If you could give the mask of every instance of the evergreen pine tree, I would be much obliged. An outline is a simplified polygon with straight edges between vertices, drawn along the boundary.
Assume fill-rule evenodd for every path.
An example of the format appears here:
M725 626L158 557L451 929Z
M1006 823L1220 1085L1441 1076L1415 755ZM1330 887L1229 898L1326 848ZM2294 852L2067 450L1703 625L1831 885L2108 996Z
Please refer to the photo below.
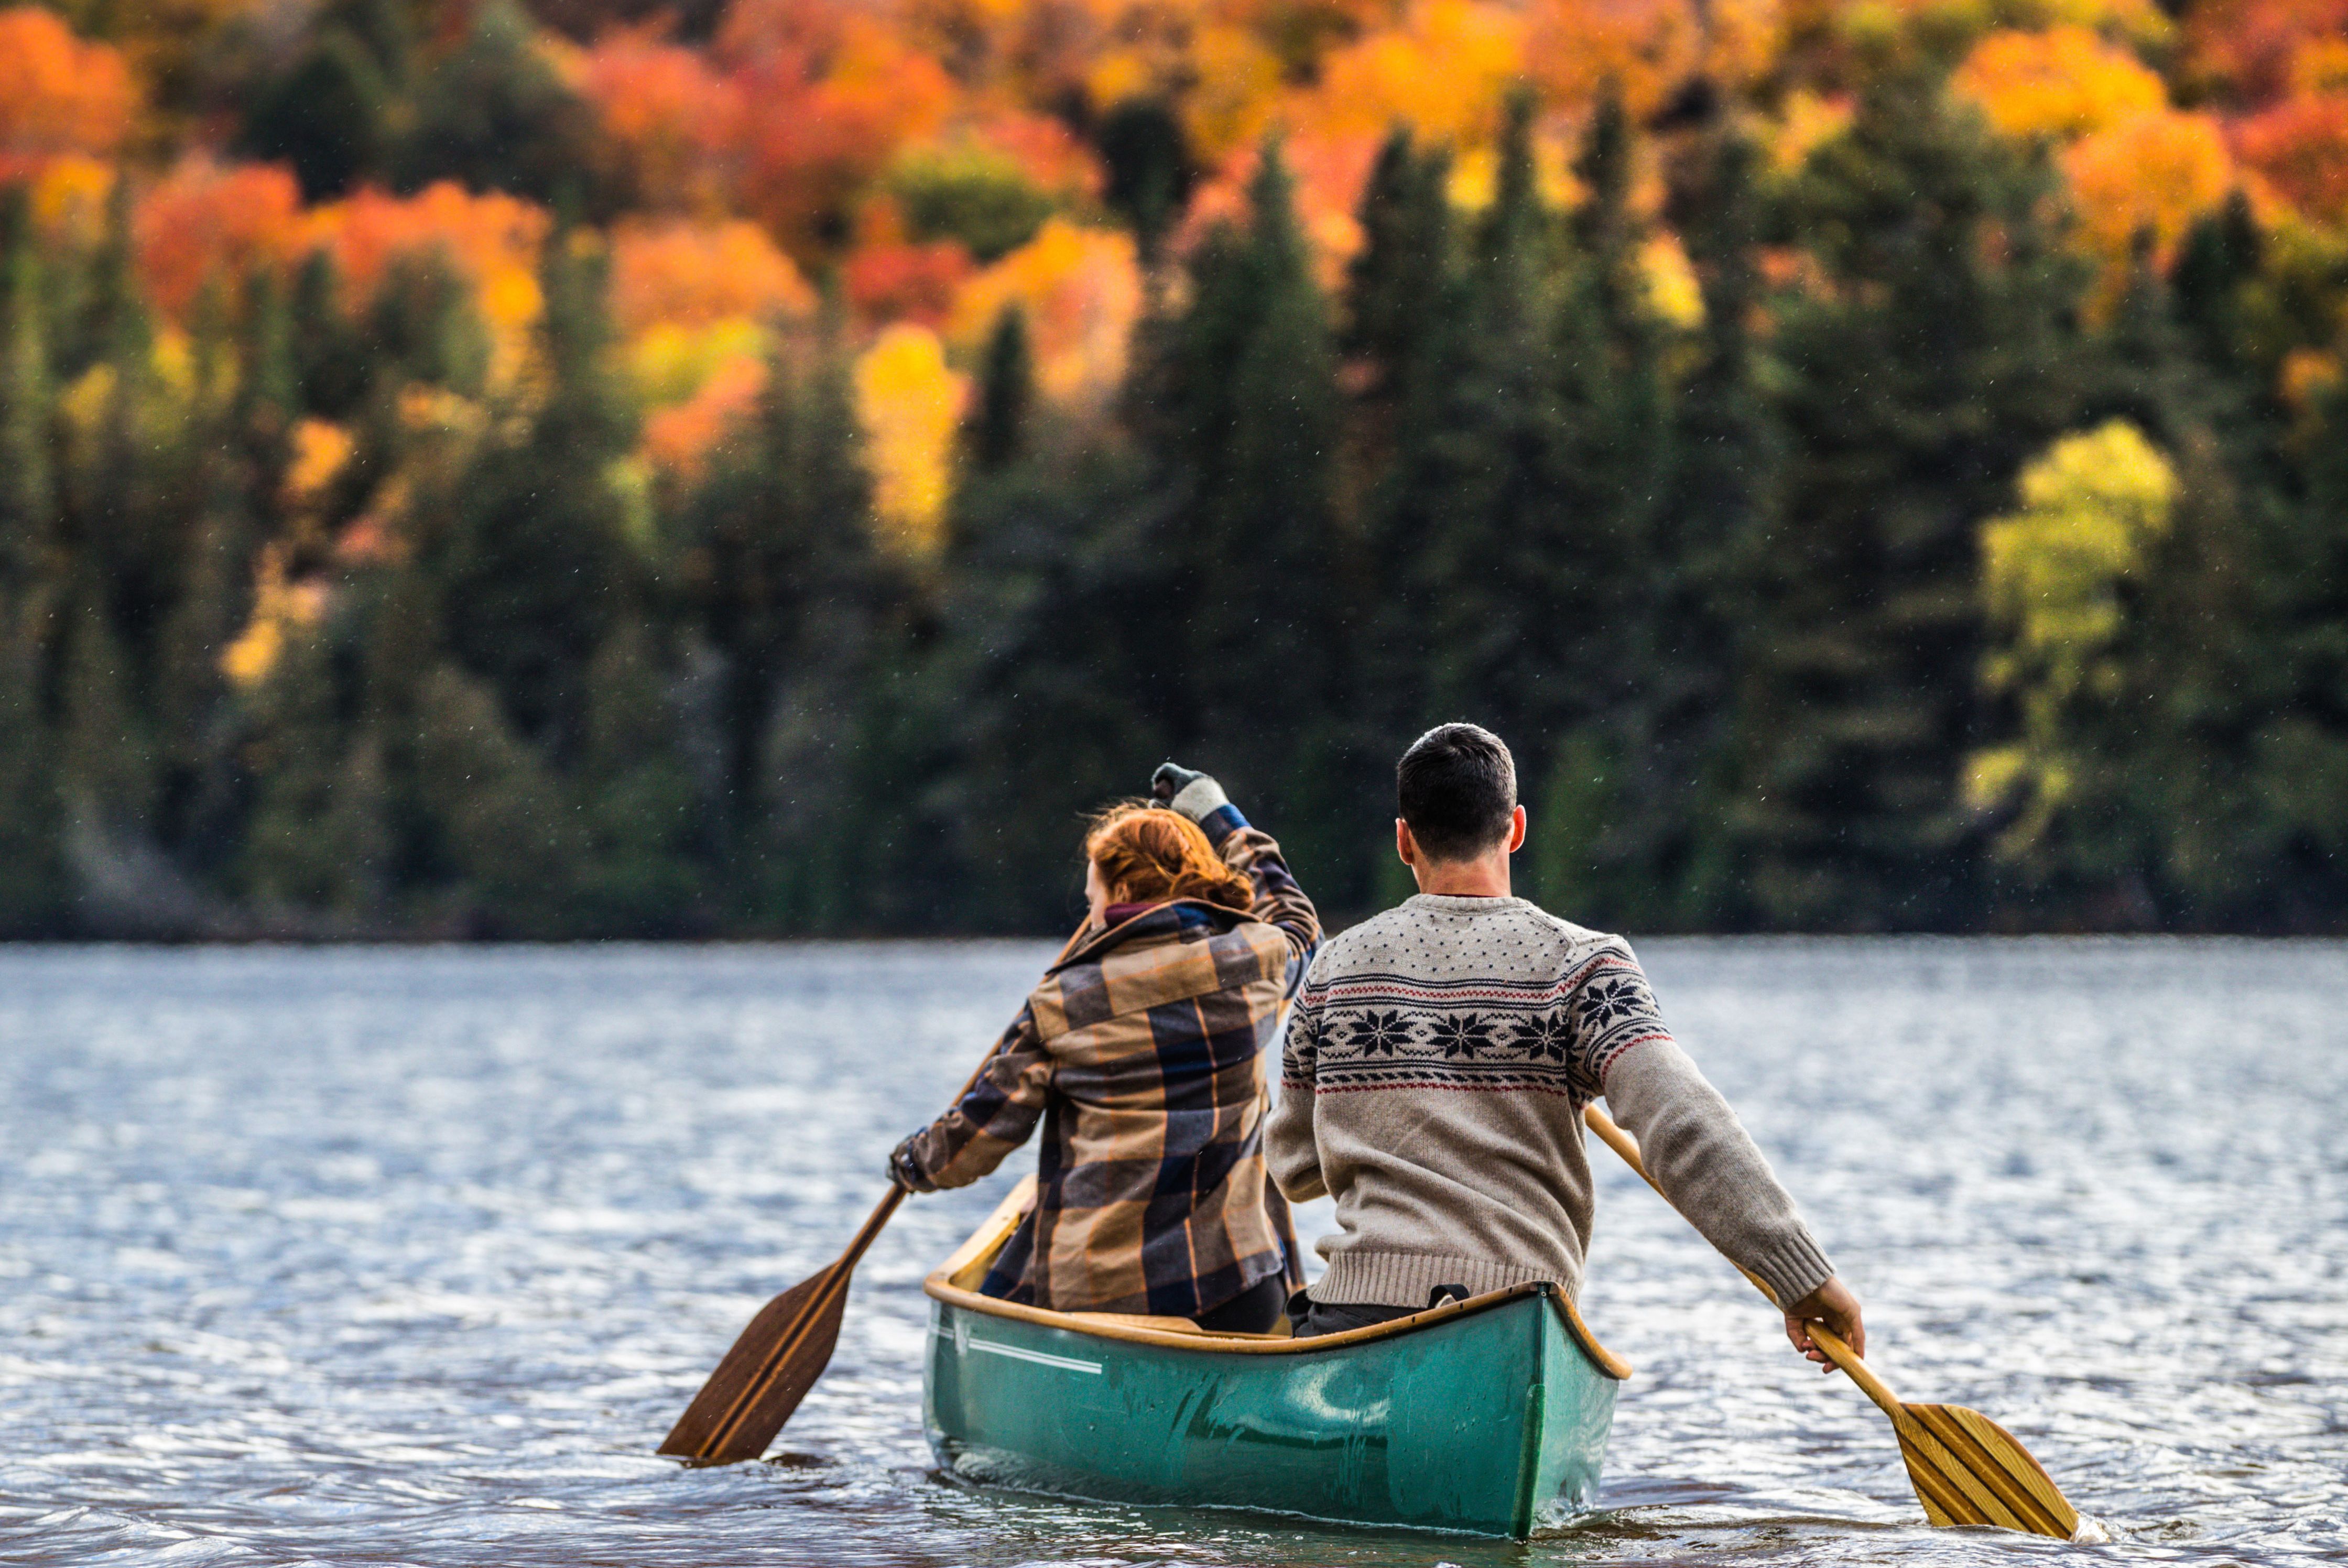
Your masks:
M418 685L415 767L418 800L434 825L437 860L453 878L449 910L468 931L490 936L554 938L578 934L578 910L571 893L583 857L574 807L540 750L514 731L494 690L445 663L425 675Z
M450 267L445 256L437 251L421 254L405 253L394 260L369 306L359 357L373 373L361 386L372 384L381 394L408 379L436 385L472 398L484 395L491 347L488 328L474 305L472 290ZM316 396L333 386L331 366L321 377L310 369L322 362L309 356L332 352L338 338L330 328L304 340L304 388ZM550 243L545 266L567 285L575 281L579 260L561 253ZM551 317L542 319L541 335L558 329ZM324 310L306 317L324 325ZM559 329L568 331L571 317Z
M250 757L255 794L239 868L244 894L266 912L365 917L378 906L388 844L372 750L355 744L345 720L328 637L316 628L296 629L255 696Z
M2235 677L2230 689L2213 690L2206 678L2188 690L2202 701L2188 711L2196 717L2240 712L2248 696L2258 719L2249 778L2224 764L2240 760L2240 749L2214 759L2224 771L2201 777L2253 795L2261 840L2273 845L2271 861L2236 889L2235 911L2203 899L2202 918L2230 913L2239 922L2243 893L2258 900L2250 913L2262 923L2288 930L2333 929L2348 898L2348 391L2336 380L2315 389L2297 429L2279 437L2269 463L2233 463L2237 502L2257 518L2262 548L2236 580L2246 592L2221 624L2197 631L2237 654L2223 670ZM2273 482L2279 474L2297 479L2288 490Z
M1281 829L1295 860L1324 879L1359 859L1324 793L1347 769L1332 749L1345 738L1329 717L1342 710L1344 620L1313 586L1335 582L1342 567L1334 510L1334 460L1339 425L1329 307L1315 282L1278 143L1267 142L1250 189L1250 217L1244 228L1223 227L1203 242L1193 263L1191 300L1161 335L1143 428L1161 465L1166 507L1151 543L1170 570L1166 604L1129 633L1161 650L1129 698L1149 704L1179 745L1249 791Z
M250 618L261 530L282 488L297 394L286 304L273 276L263 270L251 277L234 350L234 390L223 406L202 409L198 463L201 508L177 552L180 579L158 642L153 701L162 776L158 836L188 869L207 873L221 869L231 851L240 805L233 752L238 732L221 664L223 653Z
M1133 227L1144 267L1155 267L1168 230L1185 209L1197 173L1189 141L1174 108L1158 98L1136 98L1117 104L1098 121L1093 138L1107 173L1104 200Z
M137 273L133 231L133 189L130 181L115 181L109 193L104 227L86 269L87 286L74 291L76 310L52 348L56 373L62 383L77 379L92 365L145 346L149 325Z
M1532 860L1534 889L1552 905L1609 925L1661 923L1673 913L1673 852L1689 802L1670 770L1679 758L1664 755L1667 707L1677 700L1662 668L1673 561L1666 510L1676 454L1664 364L1666 333L1651 308L1642 254L1649 233L1632 200L1638 147L1618 90L1609 82L1594 106L1574 168L1587 195L1570 218L1572 246L1557 315L1559 458L1579 569L1550 590L1575 609L1576 636L1550 652L1556 693L1534 716L1535 734L1552 737L1556 748L1537 795L1545 829Z
M343 307L341 281L330 253L319 248L306 256L295 277L287 326L294 374L302 410L334 421L349 418L364 395L370 371L369 356Z
M1979 842L1959 793L1963 759L1979 735L1976 524L2006 507L2020 464L2076 419L2089 370L2074 320L2084 285L2076 264L2061 257L2042 215L2052 175L1996 139L1932 83L1890 72L1868 83L1848 131L1813 153L1787 201L1790 232L1803 237L1824 285L1791 295L1778 310L1776 350L1791 451L1781 514L1754 570L1760 615L1741 717L1738 827L1758 915L1771 923L1808 926L1952 928L1980 918Z
M385 156L391 109L388 87L381 68L362 40L346 28L330 23L318 29L292 66L263 88L251 106L237 142L237 150L251 158L290 164L307 201L321 201L341 196L358 180L378 170Z
M43 270L29 211L21 191L0 211L0 596L19 601L47 584L53 573L57 498L52 456L57 395L46 332Z
M529 15L512 0L486 0L472 11L469 28L459 46L433 65L418 83L414 98L414 118L391 157L397 184L412 191L439 180L455 180L475 189L500 190L542 201L578 197L580 171L589 167L592 116L535 47Z
M1358 543L1353 574L1343 586L1361 632L1352 644L1358 676L1354 711L1372 754L1395 754L1426 720L1426 668L1431 649L1428 604L1415 563L1427 542L1420 530L1425 497L1412 487L1416 475L1406 463L1425 419L1447 392L1446 377L1459 351L1462 305L1447 156L1440 149L1420 151L1399 126L1382 147L1358 211L1365 244L1349 263L1344 326L1339 338L1340 377L1349 395L1338 481L1341 511Z
M153 739L138 704L136 676L108 611L101 585L85 572L75 586L66 633L62 676L61 773L64 794L77 822L109 841L142 838L151 825L157 783Z
M723 661L717 725L722 743L723 844L740 903L772 929L805 929L843 923L856 892L855 847L843 836L851 810L857 696L867 675L873 616L882 586L874 550L870 481L862 464L850 386L834 333L827 330L818 344L778 347L758 409L688 503L682 525L702 627Z
M996 319L983 354L975 404L965 437L967 475L981 478L1001 472L1025 455L1035 392L1033 363L1024 310L1015 303L1004 307Z
M694 778L680 751L677 717L663 688L664 662L658 659L643 615L619 618L590 667L590 731L576 783L583 840L578 872L578 919L586 930L604 936L644 937L691 932L704 915L698 800Z
M20 195L0 215L0 937L55 934L65 912L57 748L44 713L43 697L56 584L55 498L49 458L55 400L45 330L42 272L28 216Z
M1457 337L1403 419L1404 436L1376 528L1422 611L1428 697L1412 727L1469 715L1502 732L1517 753L1522 785L1542 823L1529 881L1538 895L1573 907L1586 900L1588 874L1575 866L1597 843L1587 824L1603 816L1603 801L1568 799L1566 779L1588 782L1589 769L1560 773L1567 736L1611 717L1622 637L1619 582L1626 570L1615 496L1603 481L1605 399L1616 373L1606 322L1594 318L1589 259L1579 245L1569 249L1556 213L1540 200L1533 157L1531 102L1518 97L1504 125L1495 199L1474 228L1456 307ZM1559 820L1570 808L1584 826Z
M1675 214L1701 284L1704 313L1697 358L1676 401L1669 493L1660 510L1651 561L1653 635L1643 694L1650 728L1649 770L1632 792L1652 800L1641 856L1654 888L1669 901L1647 917L1682 928L1705 929L1736 917L1732 838L1727 830L1737 679L1745 665L1742 643L1756 608L1739 595L1775 519L1785 448L1764 394L1754 325L1761 308L1759 149L1733 128L1721 128L1693 147L1675 196Z
M1397 413L1425 395L1423 385L1442 344L1440 303L1451 290L1454 260L1451 204L1447 191L1449 160L1440 150L1416 150L1408 129L1397 125L1383 145L1364 191L1358 214L1364 244L1348 263L1344 324L1337 346L1358 406L1375 414L1375 428L1364 442L1363 468L1375 477L1390 464Z
M933 852L932 904L925 922L973 930L1064 930L1082 906L1076 839L1083 814L1142 787L1134 760L1178 754L1153 707L1135 700L1162 645L1138 630L1167 625L1169 562L1151 533L1162 500L1135 454L1120 442L1098 441L1016 465L959 494L938 631L912 705L937 742L912 824Z
M486 438L443 518L421 518L420 559L434 583L446 645L465 668L489 683L520 733L561 767L576 757L587 727L586 670L610 629L618 594L637 569L617 473L635 441L633 408L607 360L611 335L602 262L566 231L550 238L544 267L545 306L538 329L531 408L520 434Z
M57 935L65 917L67 883L63 852L64 811L56 766L57 744L43 710L42 694L47 618L40 600L26 595L0 595L0 939Z

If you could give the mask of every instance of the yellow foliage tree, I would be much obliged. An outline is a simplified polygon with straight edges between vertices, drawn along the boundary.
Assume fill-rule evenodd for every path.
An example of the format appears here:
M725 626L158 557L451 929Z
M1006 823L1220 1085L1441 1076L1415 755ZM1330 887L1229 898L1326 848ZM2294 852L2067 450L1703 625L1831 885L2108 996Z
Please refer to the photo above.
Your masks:
M1056 218L1048 221L1032 241L970 280L958 295L950 328L953 341L967 353L975 353L1007 304L1020 304L1029 327L1037 385L1046 397L1063 404L1097 407L1103 404L1124 377L1128 339L1142 303L1142 286L1133 238L1127 232L1087 229Z
M1977 103L1998 130L2009 136L2073 139L2101 130L2143 113L2168 108L2163 81L2126 49L2113 46L2082 26L2060 26L2044 32L1998 31L1981 40L1958 71L1952 84L1957 94Z
M953 446L964 399L964 380L948 367L942 341L925 327L901 323L883 331L854 365L853 381L859 417L867 438L867 453L874 486L874 510L888 535L885 542L907 555L924 556L935 552L951 485Z
M1382 136L1397 121L1407 124L1423 138L1463 145L1488 135L1500 98L1526 69L1525 20L1515 9L1472 0L1422 0L1408 11L1398 26L1373 33L1328 57L1320 87L1301 111L1296 126L1323 137Z
M2082 709L2116 696L2122 673L2112 649L2125 625L2121 586L2143 573L2148 551L2168 531L2179 485L2169 461L2133 424L2116 418L2092 431L2063 438L2024 470L2020 483L2022 510L1984 522L1981 536L1982 603L1993 636L1982 674L1988 689L2013 699L2021 732L2013 742L1975 753L1969 768L1967 797L1978 810L2018 804L2019 814L2000 838L1999 850L2010 858L2027 861L2042 847L2077 784L2081 760L2077 729Z

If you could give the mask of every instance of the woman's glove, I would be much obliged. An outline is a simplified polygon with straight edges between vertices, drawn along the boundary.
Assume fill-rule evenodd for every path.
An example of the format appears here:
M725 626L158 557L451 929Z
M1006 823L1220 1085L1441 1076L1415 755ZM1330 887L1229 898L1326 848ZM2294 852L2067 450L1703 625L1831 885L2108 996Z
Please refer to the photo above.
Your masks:
M934 1190L926 1181L910 1157L910 1138L893 1149L888 1160L888 1175L891 1182L911 1193Z
M1152 777L1151 792L1156 801L1174 809L1196 822L1229 803L1222 787L1211 777L1202 772L1185 769L1169 761L1160 765Z

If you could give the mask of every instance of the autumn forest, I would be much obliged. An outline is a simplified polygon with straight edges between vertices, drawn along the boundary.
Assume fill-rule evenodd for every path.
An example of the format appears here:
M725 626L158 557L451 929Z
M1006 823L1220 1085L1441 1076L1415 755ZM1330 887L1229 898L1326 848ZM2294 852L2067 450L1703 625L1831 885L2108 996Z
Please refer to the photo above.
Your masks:
M1519 885L1569 918L1619 930L2348 930L2348 0L66 0L0 11L0 935L195 937L792 935L1056 930L1076 911L1078 820L1170 758L1216 771L1341 920L1408 891L1388 846L1393 757L1430 721L1474 717L1512 741L1533 826Z

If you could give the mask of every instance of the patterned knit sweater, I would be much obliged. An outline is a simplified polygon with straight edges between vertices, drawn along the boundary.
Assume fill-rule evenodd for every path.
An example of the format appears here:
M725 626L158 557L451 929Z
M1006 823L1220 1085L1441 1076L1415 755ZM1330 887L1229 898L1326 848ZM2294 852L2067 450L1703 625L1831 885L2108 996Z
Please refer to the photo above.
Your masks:
M1318 1302L1424 1306L1433 1286L1459 1283L1474 1293L1543 1279L1578 1294L1594 1215L1581 1110L1600 1095L1642 1144L1648 1167L1673 1204L1725 1254L1761 1278L1789 1305L1830 1276L1831 1265L1735 1114L1665 1030L1645 978L1625 942L1567 923L1521 899L1421 895L1329 941L1313 965L1288 1026L1281 1098L1266 1125L1266 1151L1276 1183L1291 1200L1333 1195L1341 1233L1317 1243L1330 1267L1311 1291Z

